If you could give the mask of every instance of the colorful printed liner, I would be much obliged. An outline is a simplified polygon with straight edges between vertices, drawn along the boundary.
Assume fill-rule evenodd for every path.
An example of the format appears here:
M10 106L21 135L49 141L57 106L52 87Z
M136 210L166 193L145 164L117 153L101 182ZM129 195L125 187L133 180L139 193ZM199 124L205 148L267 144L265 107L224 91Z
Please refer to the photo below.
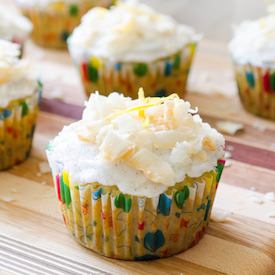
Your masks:
M9 168L24 161L29 155L31 150L32 140L35 128L36 121L38 110L38 104L41 93L42 86L39 83L39 88L32 95L18 100L14 100L5 108L0 108L0 170L4 170Z
M88 10L96 6L101 6L108 7L113 4L114 0L89 0L80 2L79 4L68 4L62 1L50 4L48 9L44 8L44 9L37 7L26 7L22 6L22 13L26 16L32 21L33 25L32 40L33 38L34 42L43 47L55 48L59 49L63 49L67 48L66 41L68 37L76 26L80 25L81 18Z
M111 63L105 60L92 56L83 60L73 60L80 72L80 73L85 90L88 96L93 92L98 91L102 94L107 95L115 90L133 98L137 98L137 92L140 87L143 87L146 96L166 96L173 93L176 93L183 97L185 96L186 90L185 90L189 72L192 63L197 43L191 43L185 47L182 51L163 59L150 63Z
M56 190L60 204L64 222L76 241L87 248L108 257L127 260L146 260L166 257L183 251L196 244L203 235L210 219L210 214L219 180L224 166L224 161L220 160L215 171L208 172L197 178L188 178L157 197L150 198L127 195L122 193L115 187L103 186L97 183L92 183L80 185L72 181L68 172L63 169L61 164L57 163L53 173Z
M235 71L238 88L241 101L245 109L250 112L257 115L267 118L275 120L275 68L269 67L259 67L248 64L249 65L243 65L235 64Z

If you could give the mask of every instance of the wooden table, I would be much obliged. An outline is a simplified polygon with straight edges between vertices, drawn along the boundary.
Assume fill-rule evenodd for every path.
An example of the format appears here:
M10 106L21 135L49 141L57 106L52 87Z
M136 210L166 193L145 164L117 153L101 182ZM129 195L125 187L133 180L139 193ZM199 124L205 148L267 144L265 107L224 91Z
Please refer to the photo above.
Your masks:
M268 275L275 274L275 218L271 218L269 214L275 211L275 203L267 201L261 204L251 201L252 188L256 188L258 194L275 191L275 123L255 117L243 111L236 94L230 62L224 45L206 41L202 45L196 59L190 83L189 90L197 90L201 93L190 92L187 98L194 106L198 106L205 120L214 125L220 119L231 120L244 123L244 131L232 136L226 136L227 147L232 153L232 165L225 168L214 206L214 212L218 210L229 211L230 215L225 223L211 222L205 236L198 245L184 253L165 259L147 262L128 262L104 258L78 245L70 236L62 222L54 192L50 173L41 174L39 164L45 160L44 148L50 138L54 137L65 125L80 117L84 98L80 82L67 53L45 51L29 43L27 47L26 56L30 58L41 74L45 89L31 156L26 162L0 174L0 269L21 274L178 274L259 274ZM211 91L224 92L216 94Z

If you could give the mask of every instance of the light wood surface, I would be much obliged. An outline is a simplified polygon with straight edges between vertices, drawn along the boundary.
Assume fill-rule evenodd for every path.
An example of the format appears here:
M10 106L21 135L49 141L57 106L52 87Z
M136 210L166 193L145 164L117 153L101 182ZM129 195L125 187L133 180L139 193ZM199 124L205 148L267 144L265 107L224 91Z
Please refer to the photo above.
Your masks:
M50 138L54 137L63 126L70 123L79 116L84 98L78 77L66 53L43 51L29 43L26 54L35 62L45 83L44 99L39 117L31 156L26 162L0 174L0 270L23 274L183 274L275 274L275 219L268 215L275 211L275 202L254 203L251 199L251 187L256 188L258 193L275 192L275 123L257 118L243 111L234 90L221 94L190 92L188 98L194 106L198 106L204 118L213 125L220 119L238 121L244 123L244 131L234 136L226 136L227 148L232 150L232 165L225 168L215 202L213 215L219 211L227 211L231 213L225 223L211 222L206 234L199 244L186 252L170 258L147 262L128 262L104 258L78 245L70 236L63 224L49 173L43 174L39 171L39 163L45 161L44 148ZM230 61L223 46L207 41L202 46L194 67L193 78L204 70L220 72L230 75L231 69ZM228 78L228 87L234 87L233 79ZM199 82L194 86L190 82L190 90L200 87ZM61 102L53 99L57 94L62 98Z

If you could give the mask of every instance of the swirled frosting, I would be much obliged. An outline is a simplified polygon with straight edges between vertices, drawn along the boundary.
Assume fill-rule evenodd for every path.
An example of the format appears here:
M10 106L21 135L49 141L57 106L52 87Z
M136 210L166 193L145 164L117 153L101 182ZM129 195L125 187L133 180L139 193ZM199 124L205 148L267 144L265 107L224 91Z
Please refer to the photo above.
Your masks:
M191 42L197 42L200 36L195 33L193 29L185 25L177 24L173 18L159 13L147 6L136 1L129 1L125 2L121 2L109 9L99 8L95 8L89 11L82 19L82 23L74 31L69 40L69 46L71 54L75 58L79 58L82 49L93 55L115 61L123 61L142 62L151 61L171 55L182 49L185 45Z
M12 43L4 40L0 40L0 107L6 107L9 103L12 100L27 96L33 93L37 85L34 77L30 74L29 66L27 62L23 60L19 60L20 48L19 44Z
M157 196L168 188L183 180L186 176L195 177L201 176L204 172L213 170L217 164L217 160L223 156L224 137L201 120L200 116L191 109L190 104L174 95L164 98L144 98L143 93L139 92L139 99L134 100L117 93L112 93L108 97L102 96L97 93L91 95L83 114L82 120L65 127L50 144L47 154L51 167L55 171L57 162L70 173L73 182L81 184L92 182L97 182L104 185L115 185L124 193L149 197Z
M4 39L6 40L20 42L20 43L24 41L32 30L32 23L25 17L15 12L11 12L9 9L5 8L3 4L0 4L0 39Z
M254 21L245 21L238 26L235 31L235 35L229 45L229 49L231 53L234 60L239 63L242 64L250 63L254 65L259 66L270 64L274 64L275 62L275 13L274 9L269 8L270 15L266 16Z

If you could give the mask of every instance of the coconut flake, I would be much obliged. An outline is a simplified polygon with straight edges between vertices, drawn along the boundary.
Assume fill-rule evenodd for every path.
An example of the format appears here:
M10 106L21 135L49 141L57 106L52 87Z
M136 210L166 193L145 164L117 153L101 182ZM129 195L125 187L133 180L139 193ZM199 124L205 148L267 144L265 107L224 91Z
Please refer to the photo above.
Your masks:
M229 211L219 209L215 209L215 207L212 211L211 216L211 220L218 223L222 223L227 222L228 218L232 213Z
M218 121L216 124L217 129L222 132L226 134L233 135L234 135L239 131L243 130L244 129L244 125L240 123L238 123L231 121Z

